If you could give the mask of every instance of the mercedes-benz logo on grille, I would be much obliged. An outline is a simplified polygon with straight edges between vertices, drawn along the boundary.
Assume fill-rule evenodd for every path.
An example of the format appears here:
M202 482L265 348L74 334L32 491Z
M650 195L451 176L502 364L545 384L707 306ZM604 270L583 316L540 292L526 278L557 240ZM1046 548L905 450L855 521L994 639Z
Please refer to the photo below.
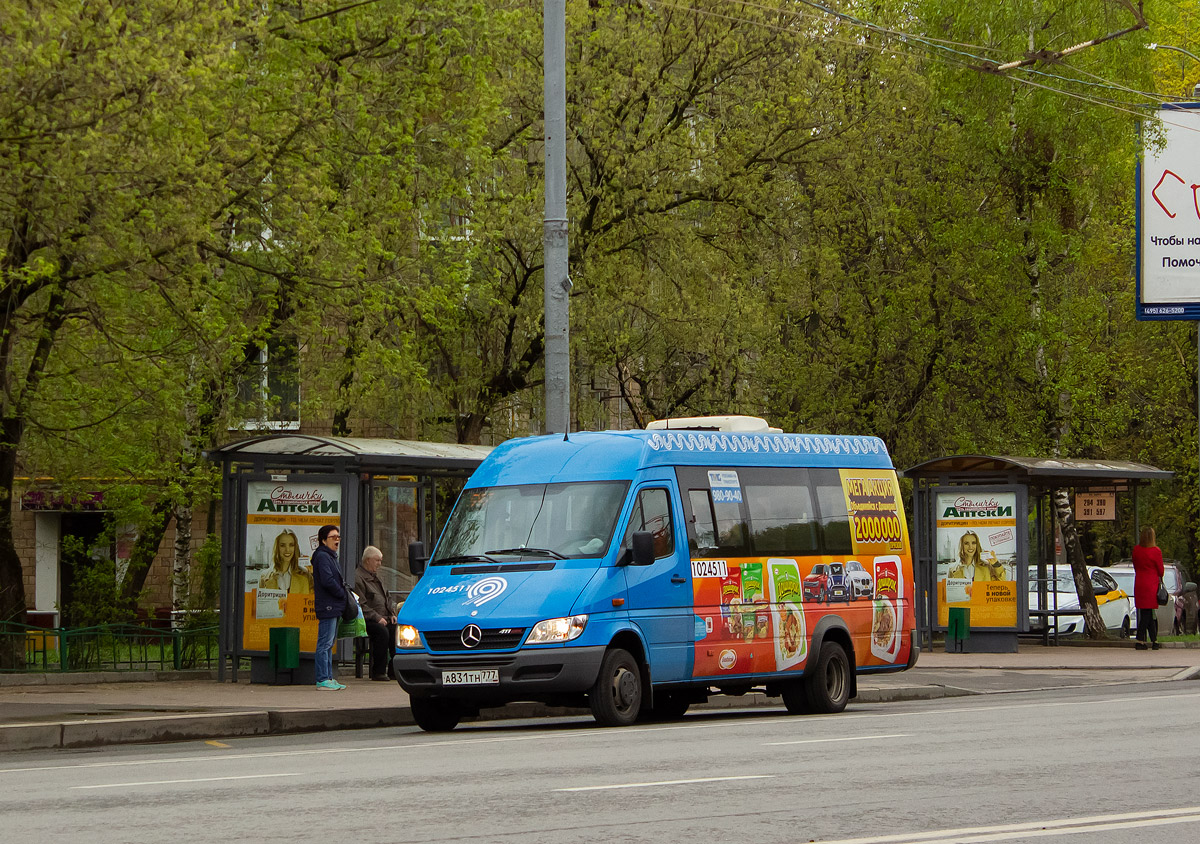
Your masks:
M463 628L460 638L465 648L474 648L481 644L483 636L481 628L477 625L473 623Z

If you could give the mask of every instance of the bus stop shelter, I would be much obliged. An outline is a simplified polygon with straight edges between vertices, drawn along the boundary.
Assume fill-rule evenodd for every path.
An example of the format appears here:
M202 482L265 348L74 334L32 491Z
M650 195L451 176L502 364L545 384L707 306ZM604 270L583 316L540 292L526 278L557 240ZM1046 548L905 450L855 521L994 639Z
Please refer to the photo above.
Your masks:
M236 683L242 659L250 659L250 682L278 682L280 668L287 668L289 682L313 682L316 628L309 563L321 525L338 525L342 538L339 560L345 582L352 585L356 566L368 544L380 548L384 560L378 575L394 598L401 603L416 580L407 571L407 544L418 540L432 546L468 477L490 451L490 447L397 440L283 434L252 437L207 452L208 458L222 465L223 522L220 597L220 680L229 666Z
M1056 489L1066 489L1072 494L1077 519L1094 518L1104 508L1113 508L1117 495L1132 493L1136 536L1137 487L1173 477L1173 473L1135 462L979 455L947 455L918 464L900 473L914 481L913 544L917 626L923 648L931 648L935 631L951 632L964 649L979 652L1016 652L1018 634L1030 632L1029 584L1045 583L1046 566L1055 562L1054 519L1050 497Z

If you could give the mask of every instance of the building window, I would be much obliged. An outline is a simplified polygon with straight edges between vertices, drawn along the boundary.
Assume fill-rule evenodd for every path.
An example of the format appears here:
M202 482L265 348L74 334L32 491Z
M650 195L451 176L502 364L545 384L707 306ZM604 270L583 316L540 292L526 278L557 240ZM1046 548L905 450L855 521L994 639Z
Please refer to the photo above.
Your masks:
M299 350L295 335L272 336L265 344L253 343L247 344L244 372L239 382L238 397L244 408L243 430L295 430L300 427L299 400Z

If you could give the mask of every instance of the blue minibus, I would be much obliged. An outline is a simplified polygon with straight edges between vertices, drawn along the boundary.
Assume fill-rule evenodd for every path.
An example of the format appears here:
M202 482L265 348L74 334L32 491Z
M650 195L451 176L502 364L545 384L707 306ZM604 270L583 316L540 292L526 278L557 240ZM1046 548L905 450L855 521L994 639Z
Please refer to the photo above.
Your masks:
M599 724L622 727L641 719L671 719L714 694L738 695L761 688L793 713L841 711L855 695L858 673L901 671L915 664L919 650L914 635L912 558L898 481L885 446L875 437L786 434L750 417L704 417L654 423L654 429L574 433L511 440L495 448L471 476L428 560L419 542L410 547L410 567L420 578L399 613L393 671L410 698L414 719L425 731L449 730L481 709L518 701L588 707Z

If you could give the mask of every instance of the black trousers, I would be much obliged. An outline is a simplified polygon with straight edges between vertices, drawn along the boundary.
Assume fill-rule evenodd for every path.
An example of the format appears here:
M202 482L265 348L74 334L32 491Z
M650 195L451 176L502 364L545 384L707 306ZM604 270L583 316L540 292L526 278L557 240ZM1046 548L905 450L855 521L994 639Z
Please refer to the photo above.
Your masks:
M1157 643L1158 630L1157 609L1143 609L1139 608L1137 611L1137 623L1136 640L1140 642L1147 642L1147 634L1151 643Z
M389 673L389 665L393 650L393 626L381 624L370 620L366 620L367 635L369 640L370 666L370 677L385 676Z

